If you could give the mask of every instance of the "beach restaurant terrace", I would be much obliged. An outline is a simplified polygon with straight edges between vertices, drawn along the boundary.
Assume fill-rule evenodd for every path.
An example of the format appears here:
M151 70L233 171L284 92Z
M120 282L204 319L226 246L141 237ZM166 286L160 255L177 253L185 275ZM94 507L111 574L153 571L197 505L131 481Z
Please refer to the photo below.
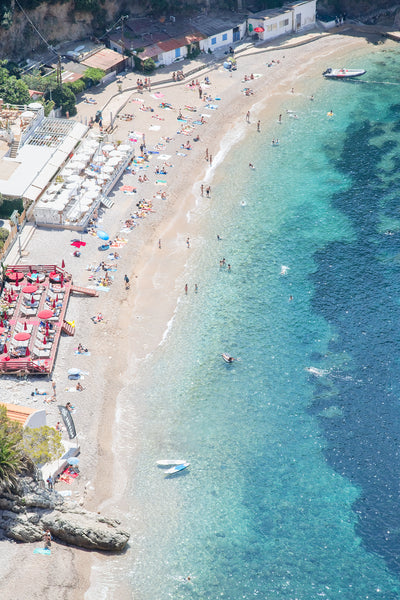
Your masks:
M7 268L4 275L3 285L0 297L0 374L13 373L25 374L30 373L47 375L52 371L56 356L59 339L62 332L73 336L76 330L65 318L70 294L74 292L83 293L90 296L97 296L98 292L90 289L74 286L71 275L56 265L14 265Z

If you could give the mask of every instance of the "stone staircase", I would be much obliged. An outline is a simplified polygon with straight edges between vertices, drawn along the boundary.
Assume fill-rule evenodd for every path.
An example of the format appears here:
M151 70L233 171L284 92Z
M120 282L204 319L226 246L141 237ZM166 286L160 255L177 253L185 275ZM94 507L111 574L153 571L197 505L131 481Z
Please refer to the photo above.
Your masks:
M10 154L10 158L16 158L18 151L20 143L20 140L14 139L11 145Z

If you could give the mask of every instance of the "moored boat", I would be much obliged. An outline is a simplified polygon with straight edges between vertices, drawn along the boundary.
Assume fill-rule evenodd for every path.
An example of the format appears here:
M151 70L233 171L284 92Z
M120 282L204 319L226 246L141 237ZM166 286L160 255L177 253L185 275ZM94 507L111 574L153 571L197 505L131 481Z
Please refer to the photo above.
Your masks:
M323 76L327 78L334 78L341 79L358 77L365 74L367 70L361 69L347 69L343 68L339 69L328 68L327 70L323 72Z
M157 465L162 466L171 466L185 464L186 460L185 462L183 459L162 459L164 460L159 460L157 461Z
M190 463L186 462L183 462L183 463L176 465L175 465L169 469L168 468L165 472L166 475L172 475L176 473L178 473L189 467Z

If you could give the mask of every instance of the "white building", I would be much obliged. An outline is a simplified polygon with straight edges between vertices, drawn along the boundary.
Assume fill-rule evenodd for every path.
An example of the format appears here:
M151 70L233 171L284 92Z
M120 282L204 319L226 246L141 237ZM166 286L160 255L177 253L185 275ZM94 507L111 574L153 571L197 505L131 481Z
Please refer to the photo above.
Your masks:
M316 22L316 0L300 0L296 2L285 4L281 9L271 9L252 14L248 18L248 31L250 35L257 34L260 40L265 41L287 34L294 33L314 27Z

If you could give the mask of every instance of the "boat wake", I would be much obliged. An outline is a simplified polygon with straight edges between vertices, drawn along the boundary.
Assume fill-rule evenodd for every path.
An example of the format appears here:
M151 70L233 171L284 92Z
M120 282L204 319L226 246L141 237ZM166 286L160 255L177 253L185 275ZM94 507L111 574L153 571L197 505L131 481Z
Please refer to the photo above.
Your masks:
M314 375L318 377L321 377L326 376L330 374L330 371L325 369L319 369L315 367L306 367L305 370Z

